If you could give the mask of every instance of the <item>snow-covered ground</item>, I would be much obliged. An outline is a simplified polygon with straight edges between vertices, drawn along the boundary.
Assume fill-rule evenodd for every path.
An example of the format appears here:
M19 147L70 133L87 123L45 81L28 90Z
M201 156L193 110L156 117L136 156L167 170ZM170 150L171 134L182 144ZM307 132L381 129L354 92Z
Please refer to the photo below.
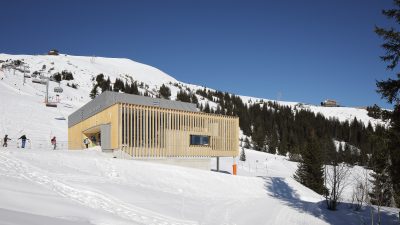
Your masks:
M246 150L248 161L238 167L239 177L228 174L159 164L148 162L112 158L111 154L95 150L75 151L60 150L56 151L32 149L26 150L9 148L0 150L0 224L108 224L112 225L127 224L269 224L361 224L362 220L368 221L369 211L366 207L360 212L355 212L343 203L338 211L327 211L322 197L293 180L292 175L296 167L295 163L287 161L284 157ZM386 209L383 213L383 224L398 224L395 209ZM232 159L227 158L221 161L222 170L231 171ZM261 168L256 169L255 164Z

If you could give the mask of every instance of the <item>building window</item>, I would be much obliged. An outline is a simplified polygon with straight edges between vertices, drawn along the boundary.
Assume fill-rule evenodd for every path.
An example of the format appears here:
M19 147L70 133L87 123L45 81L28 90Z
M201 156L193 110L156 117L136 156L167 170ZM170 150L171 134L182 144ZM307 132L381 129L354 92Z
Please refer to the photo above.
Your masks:
M205 146L209 146L209 142L210 138L209 136L199 135L190 135L190 145L196 145Z

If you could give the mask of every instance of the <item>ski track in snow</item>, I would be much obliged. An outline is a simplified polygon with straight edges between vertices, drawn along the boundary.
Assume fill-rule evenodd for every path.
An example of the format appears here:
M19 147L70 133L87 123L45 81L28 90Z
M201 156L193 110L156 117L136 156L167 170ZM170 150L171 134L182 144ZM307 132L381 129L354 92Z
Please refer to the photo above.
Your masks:
M0 167L14 173L7 176L13 176L17 178L23 178L38 184L45 186L62 196L87 207L103 210L116 215L120 217L140 224L153 225L184 225L197 224L197 222L180 220L155 213L129 204L101 193L82 189L82 187L76 188L71 185L61 181L45 173L45 172L26 163L16 159L10 154L0 152ZM110 173L107 174L113 178L115 174L115 168L111 168Z

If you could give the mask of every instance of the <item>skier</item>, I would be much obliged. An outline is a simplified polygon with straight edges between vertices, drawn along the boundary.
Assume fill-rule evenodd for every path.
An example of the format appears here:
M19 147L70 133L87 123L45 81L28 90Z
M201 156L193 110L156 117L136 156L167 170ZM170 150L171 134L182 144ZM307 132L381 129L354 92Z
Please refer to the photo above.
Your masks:
M26 140L30 140L28 139L27 139L26 135L23 135L17 140L21 139L22 140L21 147L21 148L25 148L25 146Z
M89 144L89 139L87 138L85 138L83 142L85 145L87 149Z
M6 134L3 140L4 140L3 143L3 147L7 147L7 141L12 139L8 138L8 135Z
M54 151L56 148L56 137L54 136L51 140L51 144L54 146L53 149Z

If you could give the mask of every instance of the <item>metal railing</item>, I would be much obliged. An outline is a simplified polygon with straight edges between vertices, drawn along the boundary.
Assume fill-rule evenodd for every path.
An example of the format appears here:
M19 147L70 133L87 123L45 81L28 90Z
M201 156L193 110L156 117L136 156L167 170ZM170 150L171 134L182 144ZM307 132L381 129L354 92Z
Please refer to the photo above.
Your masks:
M264 161L257 161L259 160L251 161L249 160L244 162L239 160L237 163L239 169L246 171L248 173L253 174L256 176L264 176L268 174L268 164Z

